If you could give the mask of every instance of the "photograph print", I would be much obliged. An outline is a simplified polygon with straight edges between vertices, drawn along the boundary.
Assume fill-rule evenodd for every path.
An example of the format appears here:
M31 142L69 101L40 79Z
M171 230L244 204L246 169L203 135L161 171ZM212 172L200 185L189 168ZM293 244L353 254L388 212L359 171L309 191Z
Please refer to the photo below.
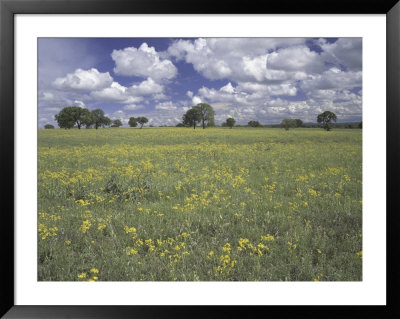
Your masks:
M38 156L37 281L259 281L305 281L362 281L362 38L38 38Z

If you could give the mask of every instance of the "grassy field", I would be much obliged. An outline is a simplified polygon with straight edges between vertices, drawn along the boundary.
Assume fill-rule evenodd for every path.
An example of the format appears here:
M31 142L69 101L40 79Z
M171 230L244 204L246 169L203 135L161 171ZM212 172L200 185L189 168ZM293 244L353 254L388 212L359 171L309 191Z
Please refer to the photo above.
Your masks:
M118 129L38 130L38 280L47 281L274 281L362 281L362 130L336 130L329 132L318 129L297 129L291 130L256 128L214 128L205 130L184 128L116 128Z

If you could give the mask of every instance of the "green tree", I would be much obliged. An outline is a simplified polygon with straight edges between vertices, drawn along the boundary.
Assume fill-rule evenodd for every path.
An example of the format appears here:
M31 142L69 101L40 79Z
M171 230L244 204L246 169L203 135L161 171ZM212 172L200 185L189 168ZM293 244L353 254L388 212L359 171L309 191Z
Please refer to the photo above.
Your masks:
M54 129L54 126L50 124L47 124L43 127L46 129Z
M280 125L282 125L280 126L286 130L289 130L289 128L294 127L296 127L296 121L294 119L286 118L284 119L283 119Z
M145 117L140 117L136 118L137 122L142 126L139 128L142 128L144 124L148 122L149 120Z
M117 119L115 120L113 120L111 126L112 127L117 127L117 128L123 125L121 121L122 120Z
M100 109L94 109L96 110L92 110L91 113L93 124L96 130L97 129L99 128L97 127L109 125L111 121L109 118L104 115L104 111Z
M302 127L303 123L304 122L300 119L294 119L295 123L295 127L298 127L296 128L301 127Z
M330 131L332 127L332 125L331 121L335 121L336 123L337 117L334 113L329 111L325 111L317 116L317 121L318 123L322 123L322 126L325 130Z
M111 126L112 122L112 120L108 117L105 116L103 119L103 121L101 125L103 127L107 127Z
M82 124L83 124L84 119L88 116L89 112L88 109L79 107L80 106L67 106L69 107L64 107L56 116L55 114L55 119L57 122L60 128L63 128L68 129L74 127L75 125L80 129Z
M94 125L94 120L91 112L88 112L82 120L82 125L84 125L87 129L92 128L90 127Z
M198 108L194 107L193 107L187 111L183 116L183 124L186 126L193 126L194 130L195 129L197 124L201 121L201 115Z
M259 127L262 125L257 121L252 121L254 120L248 122L248 126L253 127Z
M137 127L137 119L134 117L130 117L128 123L130 127Z
M203 129L205 129L206 125L209 126L214 126L214 119L215 113L211 105L210 105L206 103L200 103L193 107L193 108L197 109L200 115L200 120L202 124Z
M231 128L231 130L234 125L235 123L236 122L234 118L228 118L226 121L227 126Z
M207 122L207 127L215 127L215 121L214 117Z
M359 128L362 129L362 120L358 125Z

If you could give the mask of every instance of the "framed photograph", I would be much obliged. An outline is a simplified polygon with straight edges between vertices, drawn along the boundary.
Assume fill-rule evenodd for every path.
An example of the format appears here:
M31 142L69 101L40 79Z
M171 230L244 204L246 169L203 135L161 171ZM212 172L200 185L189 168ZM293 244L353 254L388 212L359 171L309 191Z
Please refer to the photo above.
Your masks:
M250 315L260 306L267 306L270 313L307 314L311 305L324 312L328 306L339 315L376 311L376 316L389 317L399 312L394 300L393 252L396 241L392 230L396 227L394 200L398 158L400 4L396 1L348 1L343 7L335 1L289 1L274 4L250 2L245 7L233 4L228 8L221 2L188 3L181 1L1 1L1 72L0 77L3 204L3 269L1 314L6 318L73 317L122 318L235 314Z

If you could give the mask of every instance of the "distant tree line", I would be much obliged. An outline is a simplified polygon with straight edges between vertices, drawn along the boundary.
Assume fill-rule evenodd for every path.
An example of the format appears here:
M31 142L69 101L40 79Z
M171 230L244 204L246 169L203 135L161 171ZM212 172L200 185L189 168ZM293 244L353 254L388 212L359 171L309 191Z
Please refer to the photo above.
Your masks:
M90 111L88 109L75 106L67 106L62 109L55 117L59 127L67 129L75 127L79 129L82 127L98 129L100 127L113 127L117 128L123 125L122 121L118 119L112 120L105 115L103 109L97 109ZM252 127L269 127L273 128L280 127L286 129L304 127L306 128L319 127L329 131L333 128L358 128L362 129L362 122L356 123L331 123L337 121L337 115L330 111L325 111L317 116L317 123L305 123L300 119L285 118L278 124L262 125L259 121L253 120L249 121L245 126ZM199 103L186 111L182 118L182 122L177 124L176 127L192 127L195 129L197 125L201 125L203 128L215 126L215 120L214 122L215 113L211 105L204 103ZM128 123L129 127L137 127L139 124L141 129L149 120L145 117L130 117ZM228 127L232 129L237 121L232 117L228 117L221 125L223 127ZM50 124L45 124L44 129L54 129L54 126ZM235 125L241 127L243 125Z

